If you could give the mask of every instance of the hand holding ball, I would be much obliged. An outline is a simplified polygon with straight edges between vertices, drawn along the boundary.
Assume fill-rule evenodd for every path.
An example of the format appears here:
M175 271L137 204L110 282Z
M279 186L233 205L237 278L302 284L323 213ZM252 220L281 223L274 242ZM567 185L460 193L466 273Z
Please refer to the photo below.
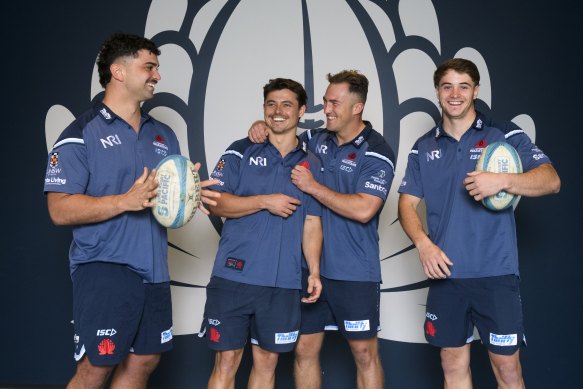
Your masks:
M170 155L162 160L156 167L156 178L159 184L157 196L152 200L156 203L152 208L153 215L160 224L166 227L175 229L183 226L191 220L195 213L200 203L200 197L201 189L199 173L195 170L194 165L188 158L180 155Z
M520 158L516 149L509 144L504 142L496 142L485 147L481 154L476 166L476 171L486 171L496 173L522 173L523 171ZM519 196L503 191L494 195L487 197L482 200L483 205L489 209L495 211L503 210L513 205Z

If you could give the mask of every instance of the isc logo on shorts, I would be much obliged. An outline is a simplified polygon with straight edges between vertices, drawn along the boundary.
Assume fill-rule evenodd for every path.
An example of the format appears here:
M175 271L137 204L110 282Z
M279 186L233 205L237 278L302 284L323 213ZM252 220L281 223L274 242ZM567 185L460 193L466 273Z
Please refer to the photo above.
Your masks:
M369 320L351 321L349 321L345 320L344 322L345 330L351 332L356 332L369 331L370 329L370 325Z
M116 330L112 328L113 329L101 329L97 330L96 336L114 336L117 332Z
M293 331L295 332L283 333L275 333L275 344L287 344L294 343L296 342L298 337L299 331Z
M513 346L517 345L517 334L500 335L496 334L490 333L490 344L498 346Z

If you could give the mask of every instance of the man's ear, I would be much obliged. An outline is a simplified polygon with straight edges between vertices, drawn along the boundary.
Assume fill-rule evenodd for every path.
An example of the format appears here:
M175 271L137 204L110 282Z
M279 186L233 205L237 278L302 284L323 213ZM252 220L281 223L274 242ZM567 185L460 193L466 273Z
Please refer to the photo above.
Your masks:
M114 63L110 65L110 71L112 75L112 78L116 79L118 81L123 81L124 79L124 68L122 64L118 63Z

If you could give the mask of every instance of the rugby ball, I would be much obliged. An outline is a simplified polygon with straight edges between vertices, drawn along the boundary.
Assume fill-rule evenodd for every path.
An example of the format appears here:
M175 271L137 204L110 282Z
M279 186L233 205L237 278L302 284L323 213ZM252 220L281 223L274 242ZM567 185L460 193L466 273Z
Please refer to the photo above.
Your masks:
M497 173L522 173L523 171L520 158L515 148L509 144L504 142L495 142L485 147L478 160L476 167L476 171L485 171ZM482 200L483 205L489 209L495 211L500 211L512 206L519 196L503 191L501 191L495 195L490 196Z
M190 221L194 215L200 203L200 177L193 164L188 158L180 155L170 155L159 162L156 168L156 178L159 184L157 196L152 200L155 204L152 208L152 212L155 219L162 225L169 228L180 228Z

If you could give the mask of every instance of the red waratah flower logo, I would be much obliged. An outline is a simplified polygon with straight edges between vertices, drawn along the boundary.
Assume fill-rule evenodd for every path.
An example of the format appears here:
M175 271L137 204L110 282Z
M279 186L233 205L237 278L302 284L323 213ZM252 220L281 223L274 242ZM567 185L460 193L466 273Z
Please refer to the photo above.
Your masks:
M305 167L307 169L311 168L310 167L310 165L308 161L303 161L299 163L299 165Z
M113 355L116 347L114 343L111 339L103 339L98 346L99 355Z
M436 333L436 329L432 322L431 321L427 321L425 327L426 332L429 336L434 337Z
M481 139L478 143L476 143L475 147L478 148L482 148L486 146L487 144L486 140L485 139Z
M210 340L214 342L218 343L220 338L220 333L216 328L212 327L210 329Z

